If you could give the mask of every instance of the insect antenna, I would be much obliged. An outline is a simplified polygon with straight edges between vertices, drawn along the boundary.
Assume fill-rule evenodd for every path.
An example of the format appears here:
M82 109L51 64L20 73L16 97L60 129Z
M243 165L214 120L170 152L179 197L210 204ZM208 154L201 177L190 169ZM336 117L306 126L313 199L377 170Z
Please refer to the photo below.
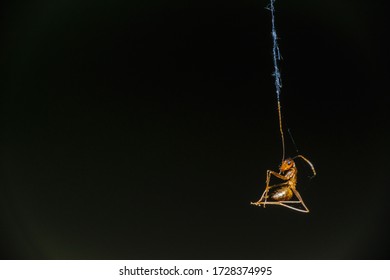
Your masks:
M297 158L301 158L302 159L311 167L313 174L312 176L309 176L310 180L316 176L316 172L313 164L305 157L299 154L299 151L295 141L289 128L287 130L291 139L292 142L298 155L293 158L293 159Z
M289 128L287 130L291 140L293 144L297 154L299 154L298 148L295 142L291 132Z
M313 174L310 178L311 179L315 177L316 176L316 172L314 166L308 159L301 155L298 155L296 156L292 159L300 158L302 159L311 167Z

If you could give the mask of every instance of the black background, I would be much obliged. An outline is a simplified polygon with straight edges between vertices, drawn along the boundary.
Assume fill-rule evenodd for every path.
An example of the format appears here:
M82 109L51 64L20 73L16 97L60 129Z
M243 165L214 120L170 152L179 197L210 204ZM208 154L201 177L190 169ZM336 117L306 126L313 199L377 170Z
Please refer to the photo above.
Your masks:
M248 203L258 199L264 188L266 169L277 170L281 155L271 57L270 14L265 0L225 1L38 1L9 1L1 10L1 174L0 195L1 257L8 259L378 259L389 258L389 149L388 76L386 10L381 1L277 1L276 21L282 55L282 105L285 125L290 128L299 150L315 164L319 176L308 182L309 168L301 163L298 187L311 213L304 214L280 207L257 208ZM288 156L297 155L290 139L286 136Z

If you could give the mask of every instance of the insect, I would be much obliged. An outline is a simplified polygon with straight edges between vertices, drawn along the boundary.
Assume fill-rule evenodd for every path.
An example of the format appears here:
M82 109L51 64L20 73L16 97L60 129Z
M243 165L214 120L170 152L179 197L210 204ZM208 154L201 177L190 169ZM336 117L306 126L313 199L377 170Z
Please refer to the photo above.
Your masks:
M313 173L313 178L316 174L315 168L312 163L308 159L301 155L298 155L293 158L288 158L282 161L279 169L279 173L271 170L267 170L266 187L260 199L256 202L251 202L252 205L260 206L263 205L264 209L266 204L273 205L271 204L283 206L300 212L308 213L310 211L304 203L296 187L297 183L297 176L298 170L295 163L294 159L299 158L303 159L311 168ZM277 178L283 180L284 182L278 184L270 185L269 186L272 175ZM302 205L303 209L297 207L299 204ZM295 195L296 199L292 200Z

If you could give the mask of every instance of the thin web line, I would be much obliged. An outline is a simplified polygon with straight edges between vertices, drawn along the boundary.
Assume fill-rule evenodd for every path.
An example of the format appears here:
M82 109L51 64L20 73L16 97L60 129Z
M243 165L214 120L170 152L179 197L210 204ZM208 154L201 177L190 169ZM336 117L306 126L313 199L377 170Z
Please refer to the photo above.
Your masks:
M281 76L278 64L279 63L277 62L281 60L281 56L277 41L279 39L278 38L275 26L275 11L274 4L275 0L270 0L270 3L268 8L271 12L272 22L272 31L271 33L273 41L273 54L274 70L273 75L275 78L275 85L277 97L277 100L280 101L280 95L282 84Z
M281 59L281 56L278 44L277 42L278 38L275 26L275 10L274 6L275 0L270 0L270 4L269 4L268 8L271 12L271 18L272 32L271 32L273 43L273 48L272 52L273 54L273 58L274 70L273 75L275 79L275 87L277 98L277 103L279 123L279 127L280 131L282 146L282 162L284 161L285 155L285 147L284 134L282 124L282 118L281 109L280 96L282 85L282 81L278 63Z

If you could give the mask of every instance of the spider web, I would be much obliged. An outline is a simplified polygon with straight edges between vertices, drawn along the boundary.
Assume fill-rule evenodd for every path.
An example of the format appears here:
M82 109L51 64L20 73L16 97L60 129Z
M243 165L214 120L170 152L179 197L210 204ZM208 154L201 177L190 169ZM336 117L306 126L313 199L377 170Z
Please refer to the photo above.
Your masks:
M281 75L279 68L279 61L282 59L277 40L278 40L278 38L275 25L275 8L274 6L275 0L270 0L270 2L267 8L271 13L271 26L272 30L271 32L273 43L273 51L272 49L273 56L274 70L273 75L275 78L275 86L277 98L278 102L280 102L280 94L282 86L282 82Z

